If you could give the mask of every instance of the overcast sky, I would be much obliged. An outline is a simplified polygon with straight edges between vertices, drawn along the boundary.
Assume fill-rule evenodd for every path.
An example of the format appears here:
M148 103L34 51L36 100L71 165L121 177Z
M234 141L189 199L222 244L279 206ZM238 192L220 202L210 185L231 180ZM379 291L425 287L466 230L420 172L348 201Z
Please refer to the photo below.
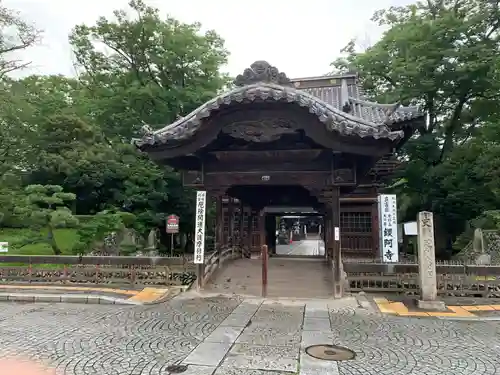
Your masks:
M357 38L360 46L367 46L380 38L381 30L369 20L375 10L411 2L407 0L254 0L250 1L224 0L147 0L147 3L160 9L161 13L172 16L183 22L201 22L204 29L214 29L225 39L227 47L231 54L225 70L233 75L239 74L255 60L266 60L293 78L321 75L330 71L329 65L339 54L340 49L352 38ZM21 57L34 63L24 74L73 74L72 57L67 38L73 26L83 23L92 25L99 16L111 17L113 10L127 7L128 0L3 0L4 5L21 12L22 16L33 22L45 32L42 45L24 52Z

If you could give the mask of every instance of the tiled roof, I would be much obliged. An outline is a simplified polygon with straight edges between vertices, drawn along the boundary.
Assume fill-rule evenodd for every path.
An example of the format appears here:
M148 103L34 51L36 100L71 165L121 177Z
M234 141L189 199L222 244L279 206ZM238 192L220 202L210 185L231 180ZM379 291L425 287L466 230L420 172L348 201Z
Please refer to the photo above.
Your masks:
M291 80L264 61L259 61L254 64L235 80L236 88L220 95L202 105L189 114L173 123L158 130L154 131L147 125L143 127L144 137L133 142L139 147L147 145L164 144L186 140L193 136L203 124L203 120L211 116L212 111L218 110L221 106L259 100L294 103L307 109L326 125L328 130L337 132L342 135L354 135L365 138L397 140L403 138L403 132L399 130L393 130L389 127L393 123L412 119L424 115L416 108L402 108L395 105L383 105L364 101L354 75L320 77L295 80Z
M344 75L317 77L291 80L295 85L295 87L319 98L323 101L339 109L343 109L346 101L350 104L350 109L348 113L375 124L383 124L390 125L410 120L424 116L424 114L417 106L407 107L403 107L396 103L392 104L382 104L369 101L365 99L363 92L358 83L355 75L351 74ZM345 92L342 92L343 88Z

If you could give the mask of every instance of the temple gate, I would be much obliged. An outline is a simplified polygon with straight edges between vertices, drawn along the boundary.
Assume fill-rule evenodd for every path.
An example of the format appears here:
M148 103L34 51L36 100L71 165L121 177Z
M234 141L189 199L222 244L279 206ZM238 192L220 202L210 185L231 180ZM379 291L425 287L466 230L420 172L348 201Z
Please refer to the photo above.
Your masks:
M262 245L273 240L271 219L266 221L265 208L271 206L297 206L312 207L324 217L325 258L334 265L334 296L342 296L341 267L341 256L369 258L378 257L379 238L378 229L377 195L381 180L392 172L396 163L392 155L413 133L416 127L425 125L424 114L415 107L403 107L397 104L381 104L365 101L355 73L300 79L290 79L265 61L257 61L234 80L234 89L221 94L175 122L155 131L145 125L143 138L135 141L140 150L147 153L155 162L168 165L182 171L184 185L207 191L207 195L216 205L216 249L239 245L248 257L259 252Z

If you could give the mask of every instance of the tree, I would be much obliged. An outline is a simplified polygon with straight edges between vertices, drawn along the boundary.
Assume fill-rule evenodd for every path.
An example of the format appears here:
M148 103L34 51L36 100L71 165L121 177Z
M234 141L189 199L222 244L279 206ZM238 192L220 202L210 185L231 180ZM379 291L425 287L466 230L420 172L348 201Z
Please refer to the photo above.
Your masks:
M95 214L106 209L126 210L138 216L138 224L145 231L152 226L159 225L166 214L161 212L169 196L164 172L144 155L139 154L132 145L120 143L108 143L101 134L100 129L90 125L74 115L55 115L39 119L37 140L33 140L32 148L36 151L36 167L28 177L30 183L59 185L77 195L72 208L76 214Z
M79 239L73 250L76 254L84 254L92 250L94 245L97 243L104 242L105 238L111 233L121 231L130 226L134 223L135 219L134 215L124 212L119 212L101 211L94 216L91 220L82 224L79 228L77 232Z
M56 241L54 234L54 229L64 227L76 226L79 220L73 215L68 207L69 203L75 200L75 195L71 193L64 193L62 187L55 185L30 185L25 188L26 197L24 201L19 203L16 212L29 222L30 226L34 231L31 238L21 244L15 244L15 246L24 246L28 244L39 243L48 243L51 247L55 255L60 255L62 252ZM46 237L40 232L44 229L48 232Z
M115 20L100 18L94 26L81 25L76 27L70 37L78 68L81 73L80 80L87 87L89 94L96 99L93 109L96 122L102 125L103 133L108 137L120 136L127 142L144 123L153 124L163 124L173 122L181 115L188 113L215 95L227 81L227 77L220 74L220 67L226 62L228 53L223 46L223 40L213 31L201 33L199 24L184 24L172 18L161 19L158 10L148 6L141 0L133 0L129 3L130 11L118 10L114 12Z
M184 24L171 18L161 19L157 10L147 6L141 1L131 1L128 11L116 11L114 19L99 19L95 26L78 25L70 36L79 75L76 79L59 76L32 76L21 79L4 78L0 83L0 164L7 171L15 171L21 202L25 194L20 187L28 185L56 185L76 196L68 205L74 215L96 215L103 211L116 212L126 211L135 217L134 228L145 234L153 227L164 227L165 215L175 213L181 215L181 230L192 231L194 208L194 192L183 188L178 172L156 165L129 143L143 123L158 124L167 123L197 107L217 93L227 81L227 77L218 72L228 57L221 38L212 31L201 33L199 24ZM3 191L0 185L0 201L8 201L11 196ZM7 218L12 210L6 205ZM94 227L102 228L104 221Z
M30 64L29 62L23 62L15 58L14 54L19 51L26 49L34 45L38 42L40 35L40 31L36 29L33 25L25 21L16 13L3 6L0 1L0 79L4 78L5 75L16 70L24 68Z
M500 95L500 58L497 51L500 47L500 11L497 2L482 0L461 1L453 0L431 0L406 6L389 8L375 13L374 20L387 29L380 40L364 52L355 52L353 41L345 48L346 56L332 63L337 70L357 70L368 95L375 100L420 105L429 115L428 124L419 128L416 136L398 153L405 166L396 177L400 182L395 190L405 203L405 210L402 214L401 220L414 220L417 211L424 209L439 209L442 214L450 216L454 220L446 220L450 233L459 233L468 217L467 211L474 213L479 206L472 209L473 197L483 193L475 181L466 182L473 172L462 168L464 161L470 162L477 145L468 145L461 149L453 156L454 149L465 144L477 133L479 128L498 116ZM493 203L489 197L481 205ZM470 189L475 182L475 193ZM457 194L461 188L464 195ZM457 211L458 202L461 208Z

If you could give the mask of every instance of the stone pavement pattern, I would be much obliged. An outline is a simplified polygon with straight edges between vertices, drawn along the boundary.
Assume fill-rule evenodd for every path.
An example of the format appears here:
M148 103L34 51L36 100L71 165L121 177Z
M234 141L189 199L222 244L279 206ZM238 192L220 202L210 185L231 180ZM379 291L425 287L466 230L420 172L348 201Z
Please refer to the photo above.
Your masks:
M278 301L218 296L200 296L190 291L164 304L144 306L81 305L69 304L24 304L2 303L0 310L0 357L17 354L53 365L57 374L78 375L152 375L168 374L166 366L178 363L189 363L186 375L289 375L295 373L306 375L340 374L345 375L387 374L442 375L460 374L469 375L495 374L500 372L500 346L498 342L500 326L497 322L471 322L397 317L378 314L367 307L361 308L354 297L336 301ZM306 345L332 343L348 347L357 353L356 360L336 363L315 360L302 353Z

